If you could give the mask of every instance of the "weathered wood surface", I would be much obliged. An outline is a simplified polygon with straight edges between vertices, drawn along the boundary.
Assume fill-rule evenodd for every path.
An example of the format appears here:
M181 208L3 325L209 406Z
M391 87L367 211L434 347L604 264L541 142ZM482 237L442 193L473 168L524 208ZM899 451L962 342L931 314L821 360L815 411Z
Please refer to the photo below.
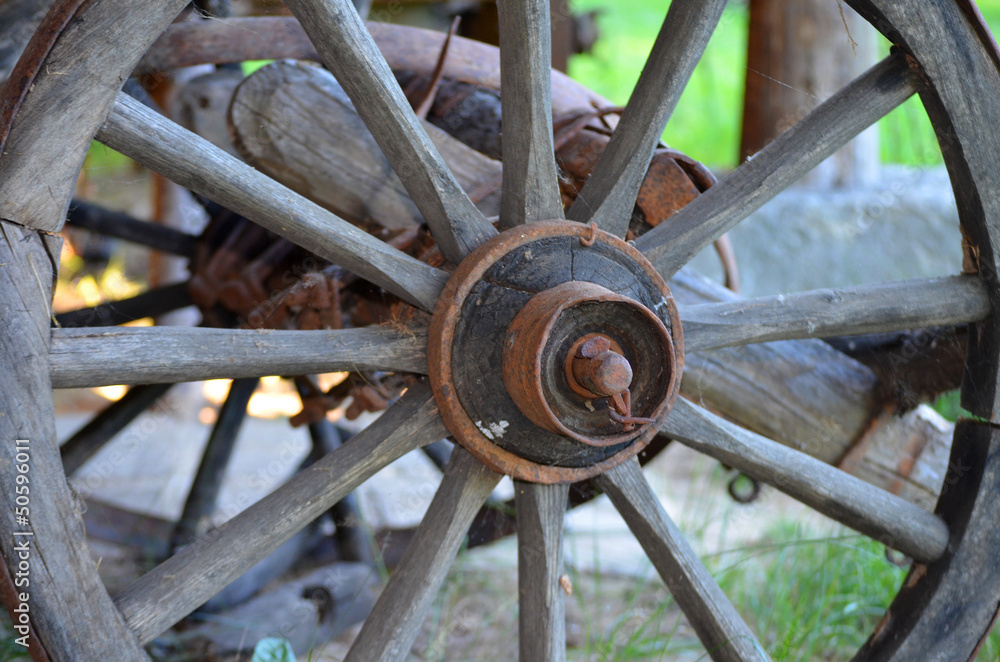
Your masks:
M22 59L11 74L0 110L0 142L4 143L0 158L0 218L49 231L61 230L76 179L94 134L114 103L116 94L142 54L187 4L187 0L137 0L124 11L119 1L76 2L69 14L50 13L42 25L50 30L31 48L50 49L44 61ZM82 45L97 34L114 48L86 48Z
M940 518L925 510L803 453L738 427L680 398L662 429L668 436L774 487L829 517L921 562L933 561L943 554L948 543L948 528Z
M470 523L502 477L486 467L461 447L456 447L442 478L442 482L405 554L353 644L344 662L399 661L405 660L454 559L467 535Z
M506 176L503 183L503 196L500 216L501 226L507 228L527 222L563 218L563 208L558 182L554 152L551 89L551 67L552 51L549 0L500 0L497 4L501 49L501 101L504 130L501 137Z
M348 0L330 0L323 2L308 0L287 0L287 4L311 38L323 61L341 84L425 219L445 258L455 263L484 241L495 235L496 231L461 188L424 131L366 26Z
M654 264L664 277L669 278L699 251L745 218L868 127L905 101L917 91L919 85L917 75L910 70L904 55L897 51L823 103L744 164L664 223L636 240L636 245Z
M583 222L597 222L600 228L624 238L639 190L647 171L653 151L660 140L664 129L725 8L726 0L676 0L671 3L664 23L619 124L591 177L570 209L569 218Z
M646 480L638 461L633 459L611 470L596 479L597 484L609 497L643 548L714 661L719 662L748 662L752 660L769 660L754 635L664 509L659 499Z
M423 218L340 85L328 71L300 62L275 62L255 72L240 85L229 109L230 131L239 153L248 163L316 203L347 218L361 221L372 217L391 230L423 224ZM499 215L501 164L482 155L422 119L423 128L451 168L463 190L472 196L480 211L487 216ZM492 191L482 195L483 182L496 184Z
M1000 77L990 43L983 39L964 14L962 4L972 13L971 3L942 3L920 9L921 3L911 0L896 2L865 0L848 0L848 4L877 25L905 26L905 33L890 32L891 39L906 45L921 64L921 73L933 87L920 96L935 128L955 193L960 221L966 245L966 270L980 275L990 288L993 311L988 319L974 327L970 335L968 357L961 403L969 411L994 423L1000 423L1000 377L997 370L1000 359L1000 219L1000 170L995 159L1000 149L997 127L1000 123Z
M147 643L207 600L386 465L410 451L447 435L428 387L419 385L409 389L406 395L370 426L335 451L298 474L286 484L152 570L115 597L115 602L139 640Z
M69 438L60 448L64 470L67 476L71 476L107 443L140 415L148 409L168 391L172 384L143 385L132 388L122 397L109 405Z
M1000 435L994 427L965 419L956 426L953 454L945 461L949 469L944 493L936 511L951 527L951 541L944 556L932 565L915 564L884 617L889 627L878 628L854 659L893 662L927 661L932 662L985 659L975 653L994 624L1000 599L1000 566L997 562L997 551L1000 547L1000 510L996 503L996 495L1000 489Z
M148 658L108 598L86 544L80 513L65 478L56 439L55 422L48 371L50 309L53 272L62 243L56 238L0 220L0 372L5 378L0 394L0 437L4 451L0 472L5 489L0 492L0 515L6 535L0 537L0 552L11 575L19 571L19 544L28 543L30 587L21 589L29 594L30 619L51 659L68 662L79 660L142 660ZM29 503L23 524L16 521L15 487L19 475L27 477ZM19 448L28 452L27 472L19 472L15 454ZM17 447L16 439L28 440L28 447ZM32 535L16 536L13 532L26 532Z
M129 328L107 329L52 329L51 376L53 388L68 388L115 384L149 384L224 378L229 379L274 375L293 376L337 371L396 370L426 374L426 331L418 328L397 330L386 327L325 331L236 330L180 327Z
M445 273L406 255L281 185L202 139L124 95L119 95L118 100L97 136L100 141L180 184L277 233L428 311L432 310L447 278Z
M695 306L681 309L686 351L697 351L722 347L780 340L856 335L941 326L958 325L983 320L990 312L989 294L982 280L971 276L958 276L949 278L918 279L839 289L829 289Z
M831 463L837 463L866 431L880 405L877 396L875 375L866 367L819 341L777 343L688 354L683 391L710 407L768 437L789 444ZM902 419L889 419L871 440L871 449L897 450L909 434L926 440L926 456L939 458L941 449L947 451L949 435L913 413ZM732 300L732 293L719 286L682 271L671 285L679 302L689 305ZM929 466L902 480L901 495L925 505L932 504L940 484L940 473ZM859 473L886 481L877 483L887 488L901 482L885 467L886 453L874 452L857 463ZM338 180L331 180L330 187L343 186ZM697 334L692 339L697 346Z
M543 662L561 662L566 658L565 603L567 592L561 582L563 575L563 529L569 494L569 484L547 485L515 481L515 507L517 520L519 615L519 659Z
M927 508L933 507L943 476L943 467L933 465L950 447L950 426L932 412L919 411L875 420L882 409L877 378L870 369L817 339L766 343L686 354L682 392L694 401L770 439L774 439L831 464L838 464L859 441L869 450L858 457L853 470L881 487L897 490L904 497ZM738 301L737 297L727 289L683 268L669 284L680 306L717 301ZM916 465L909 477L901 477L898 462L903 453L916 454ZM928 416L938 421L928 425Z

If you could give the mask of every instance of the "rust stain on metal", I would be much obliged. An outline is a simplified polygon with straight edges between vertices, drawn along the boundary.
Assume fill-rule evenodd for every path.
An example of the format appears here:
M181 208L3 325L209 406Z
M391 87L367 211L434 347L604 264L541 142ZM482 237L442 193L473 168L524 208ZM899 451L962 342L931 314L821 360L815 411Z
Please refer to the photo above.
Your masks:
M544 238L566 236L581 238L589 236L592 229L581 224L556 221L542 221L510 229L478 247L458 267L444 288L431 320L428 344L428 361L430 382L444 422L457 441L491 469L520 480L545 483L577 482L605 472L638 454L657 433L656 426L645 426L626 449L590 466L577 468L541 465L526 460L500 447L484 436L461 405L454 380L452 346L463 303L487 270L508 253L519 246ZM683 333L676 307L670 305L669 314L674 352L673 379L666 398L671 403L679 391L681 375L683 371ZM597 230L597 241L607 244L624 253L644 270L654 282L661 283L666 301L670 294L658 273L638 250L606 232Z

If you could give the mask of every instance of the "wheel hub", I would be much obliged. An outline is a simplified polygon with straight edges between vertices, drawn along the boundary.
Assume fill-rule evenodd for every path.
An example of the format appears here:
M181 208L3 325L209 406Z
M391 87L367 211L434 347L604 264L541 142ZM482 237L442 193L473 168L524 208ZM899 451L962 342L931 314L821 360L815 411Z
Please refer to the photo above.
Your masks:
M578 481L601 473L638 453L657 432L678 392L683 363L682 330L670 290L654 269L634 248L610 234L577 223L546 221L510 229L477 249L462 262L443 292L432 321L428 353L432 387L444 420L457 441L493 469L519 479L546 483Z

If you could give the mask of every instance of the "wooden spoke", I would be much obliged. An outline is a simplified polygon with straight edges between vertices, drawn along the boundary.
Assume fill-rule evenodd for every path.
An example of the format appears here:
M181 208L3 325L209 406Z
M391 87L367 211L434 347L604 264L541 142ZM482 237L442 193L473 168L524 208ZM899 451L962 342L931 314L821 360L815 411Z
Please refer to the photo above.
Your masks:
M673 0L660 32L619 124L593 173L568 213L570 219L585 222L597 222L599 227L618 236L625 236L640 187L645 176L653 152L673 111L725 8L726 0Z
M817 338L887 332L935 326L948 326L975 322L985 318L991 309L987 288L980 279L969 275L945 278L919 279L833 290L824 290L685 307L680 308L684 329L685 350L690 352L730 346L790 339Z
M121 93L107 121L97 133L98 140L189 189L195 191L270 230L275 232L430 312L447 278L446 274L389 246L260 173L201 138L147 108Z
M461 447L456 446L439 488L402 561L393 574L347 656L345 662L391 661L405 659L449 568L468 532L470 523L502 477L484 466Z
M552 133L550 4L548 0L500 0L497 4L501 46L501 97L503 124L502 141L504 171L500 218L502 227L510 227L527 222L563 218L563 209L557 177Z
M187 258L193 258L197 237L163 225L138 220L126 214L105 209L88 202L74 199L71 203L67 219L67 225L93 231L104 235L121 239L157 250Z
M233 380L227 396L220 410L190 490L180 519L173 533L171 544L173 550L190 543L207 531L216 507L222 480L233 452L239 432L246 417L249 401L259 382L258 377Z
M561 582L563 575L563 522L569 499L569 484L544 485L517 481L515 485L515 500L518 546L519 624L520 661L556 662L565 660L565 591Z
M101 304L96 306L58 314L54 316L59 326L66 328L85 327L105 327L123 324L147 317L153 317L192 305L187 282L156 288L130 298Z
M71 476L106 444L141 414L148 409L172 387L171 383L137 386L132 388L121 398L107 407L82 428L71 436L60 448L64 470L67 476Z
M149 328L81 329L54 329L51 335L51 375L53 388L72 388L119 384L171 383L224 378L230 379L274 375L291 376L323 372L377 370L426 373L426 334L422 329L396 330L382 327L329 331L236 330L180 327L153 327Z
M904 55L897 51L831 97L736 170L664 223L636 240L636 247L650 259L667 280L700 250L716 239L915 93L919 84L917 75L910 70Z
M595 479L599 486L609 497L628 525L702 641L712 659L718 662L743 662L753 660L768 660L767 656L753 634L665 511L643 475L638 459L632 459Z
M389 67L358 14L348 0L289 0L288 4L310 37L324 63L332 72L354 103L355 107L425 219L445 258L456 263L482 242L495 235L496 231L469 199L437 152L403 94Z
M823 514L921 562L930 562L940 557L948 544L949 529L939 517L810 456L738 427L680 397L675 403L672 411L662 429L667 435L748 475L771 485Z
M115 597L115 603L137 638L145 644L189 613L258 562L383 467L408 452L449 433L440 419L428 386L418 385L413 387L392 407L370 426L335 451L301 472L290 481L243 512L184 549L139 579Z

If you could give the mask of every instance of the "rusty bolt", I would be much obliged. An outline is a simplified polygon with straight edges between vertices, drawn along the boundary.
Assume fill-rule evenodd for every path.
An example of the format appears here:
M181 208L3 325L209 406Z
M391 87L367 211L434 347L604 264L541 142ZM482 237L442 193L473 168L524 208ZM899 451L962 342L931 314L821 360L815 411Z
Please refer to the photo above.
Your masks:
M619 394L630 387L633 377L632 368L624 356L612 350L610 340L602 335L588 340L580 346L572 363L572 379L588 391L600 397L607 397Z

